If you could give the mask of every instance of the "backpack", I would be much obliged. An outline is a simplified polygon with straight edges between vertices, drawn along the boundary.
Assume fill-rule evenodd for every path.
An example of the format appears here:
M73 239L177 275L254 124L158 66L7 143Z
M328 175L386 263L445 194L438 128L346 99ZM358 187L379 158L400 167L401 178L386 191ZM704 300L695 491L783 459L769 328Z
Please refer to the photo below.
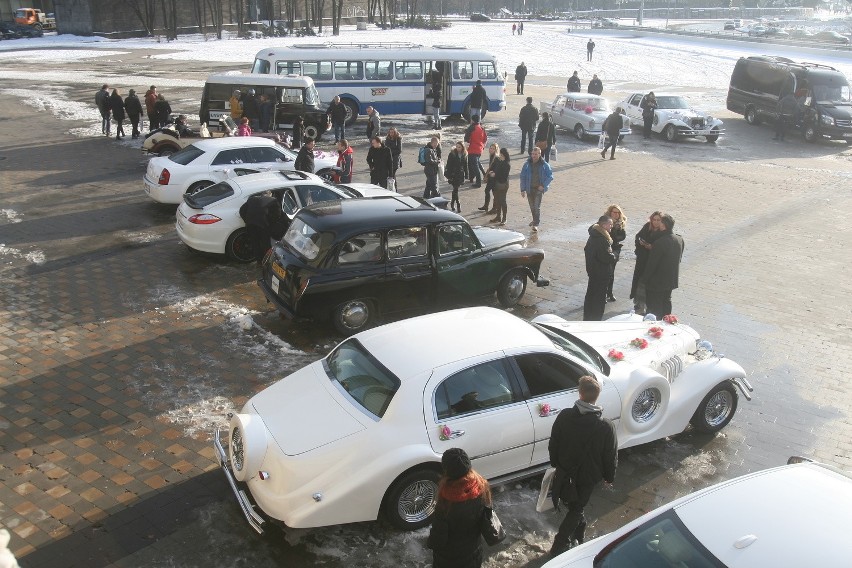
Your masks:
M429 164L428 151L429 149L425 146L420 148L418 156L418 163L423 166L425 166Z

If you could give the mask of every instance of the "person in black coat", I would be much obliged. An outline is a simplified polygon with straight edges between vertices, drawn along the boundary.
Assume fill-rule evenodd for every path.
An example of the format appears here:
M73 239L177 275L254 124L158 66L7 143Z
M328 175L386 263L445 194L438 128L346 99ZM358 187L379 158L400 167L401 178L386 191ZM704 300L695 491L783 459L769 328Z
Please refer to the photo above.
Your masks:
M402 142L400 132L394 127L389 127L385 140L385 144L391 151L393 161L393 165L391 177L396 178L397 170L402 167L401 154L402 150L401 145Z
M526 146L527 155L532 152L534 134L540 117L538 110L533 106L533 97L526 97L526 105L519 111L519 120L518 125L522 133L520 153L523 154Z
M647 139L651 137L653 121L657 107L657 103L655 95L653 92L649 92L642 100L639 107L642 109L643 125L643 138Z
M589 83L587 89L588 93L596 95L601 95L603 90L603 86L601 81L595 73L592 80Z
M246 225L246 229L251 243L255 260L261 262L271 246L271 228L278 223L282 214L281 204L272 196L272 192L268 190L260 194L251 196L240 208L239 213Z
M654 242L642 278L646 291L647 313L654 314L659 319L672 313L671 292L678 287L679 268L685 245L682 237L673 233L674 220L669 214L662 214L661 219L664 229Z
M607 288L607 301L615 303L616 299L613 294L614 274L616 266L620 258L620 253L623 246L623 242L626 238L626 217L618 204L613 204L607 207L605 214L613 220L613 226L609 233L612 240L612 249L615 260L612 266L611 274Z
M329 105L327 111L329 118L334 130L335 142L339 142L341 139L345 139L345 125L347 112L347 108L341 101L340 96L335 96Z
M113 90L109 99L109 103L113 118L116 123L116 140L122 139L125 135L123 128L123 121L126 116L124 104L124 101L120 95L117 88Z
M645 315L646 305L646 295L644 286L641 282L641 277L643 273L654 242L658 236L662 235L662 212L656 211L651 214L648 221L634 237L636 259L631 287L630 298L634 300L634 311L641 315Z
M491 507L492 501L490 486L485 479L471 468L470 460L464 449L452 448L445 451L442 457L443 474L439 483L438 498L426 546L433 551L433 568L481 568L484 556L481 534L481 525L486 507Z
M515 72L516 88L516 94L524 95L524 86L525 78L529 72L523 61L521 64L517 67Z
M555 128L549 113L545 112L542 115L542 120L539 124L536 133L536 146L540 146L539 142L544 142L545 146L542 150L542 156L546 162L549 162L552 146L556 143Z
M596 45L594 41L590 38L587 43L587 61L592 61L593 53L594 49Z
M470 96L470 115L472 121L474 116L478 116L481 121L484 117L487 110L488 101L486 92L482 84L481 80L477 80Z
M310 173L314 173L314 154L313 152L315 144L314 140L309 138L300 149L294 164L294 170Z
M444 170L444 174L447 181L452 188L452 193L450 205L450 210L460 212L460 204L458 194L459 187L463 184L468 175L468 166L467 153L463 142L457 141L453 150L449 152ZM457 209L453 207L456 205Z
M606 134L606 143L600 155L605 159L607 150L611 148L610 160L615 160L614 156L621 130L623 127L623 120L620 107L616 107L614 111L605 119L603 126L603 130Z
M391 151L382 141L378 135L371 139L371 146L366 157L370 172L370 183L377 185L387 189L387 179L392 176L393 166L393 159Z
M603 479L608 485L614 483L617 466L617 440L614 426L611 421L602 417L602 408L596 405L601 389L599 382L593 376L584 376L579 379L578 391L579 397L572 408L561 411L554 422L548 446L551 466L557 468L552 487L555 502L561 500L569 509L560 527L550 551L551 556L556 556L574 545L584 543L586 523L584 516L584 507L588 502L595 486Z
M292 137L291 148L302 148L302 140L304 125L304 121L302 115L297 115L293 120L292 133Z
M605 215L599 218L598 222L589 228L589 237L584 249L588 283L584 303L584 321L602 321L606 300L606 292L612 272L612 266L615 262L615 258L612 248L612 239L609 233L613 225L613 220Z
M141 118L144 114L143 108L141 102L134 89L129 89L129 95L124 100L124 106L132 126L132 139L137 139L139 135L139 123Z
M257 98L254 89L250 89L242 102L243 108L243 117L249 118L249 123L252 130L260 130L260 102Z
M160 128L165 127L168 123L172 110L164 95L159 94L154 107L157 118L157 123Z
M567 92L581 92L581 82L578 76L578 71L574 70L573 75L569 79L567 85Z

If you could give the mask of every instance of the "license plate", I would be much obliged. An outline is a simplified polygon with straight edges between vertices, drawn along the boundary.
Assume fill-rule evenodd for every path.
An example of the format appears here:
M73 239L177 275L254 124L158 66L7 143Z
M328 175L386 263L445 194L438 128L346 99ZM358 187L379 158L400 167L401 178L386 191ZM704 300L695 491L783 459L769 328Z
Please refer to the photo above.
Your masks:
M272 268L273 272L277 275L282 279L286 279L286 270L277 264L273 263Z
M275 275L271 276L271 287L273 291L277 294L278 294L279 288L279 280L274 276Z

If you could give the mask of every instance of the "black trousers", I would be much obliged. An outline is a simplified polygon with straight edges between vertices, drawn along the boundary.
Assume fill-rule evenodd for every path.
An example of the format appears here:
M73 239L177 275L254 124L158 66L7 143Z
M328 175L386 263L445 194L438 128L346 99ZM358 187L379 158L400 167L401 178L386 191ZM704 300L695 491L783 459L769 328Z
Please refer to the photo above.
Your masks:
M595 485L577 485L578 496L577 500L569 503L563 503L567 506L568 511L560 526L556 536L551 550L555 552L561 551L567 547L572 540L582 541L584 539L586 524L584 513L584 507L588 504Z
M524 80L518 80L516 88L517 92L516 94L524 94Z
M584 303L584 321L601 321L605 310L607 288L609 283L609 278L605 275L603 278L595 277L589 277Z
M649 118L643 118L643 138L650 138L652 133L653 116Z
M672 289L646 289L646 313L654 314L659 321L664 316L672 313L672 306L671 297Z
M132 128L132 138L138 138L139 134L139 127L138 129L140 119L140 115L130 115L129 118Z
M608 135L606 141L602 154L604 156L607 150L611 148L611 157L614 157L615 152L618 141L618 135L614 136Z
M248 224L246 229L251 241L255 260L259 262L262 261L266 253L271 247L270 235L268 230L259 226Z
M613 295L614 274L617 263L618 263L620 254L616 254L616 260L614 264L612 264L610 275L606 292L608 297Z
M534 138L535 134L534 129L530 129L526 130L522 129L522 133L521 146L520 151L524 153L525 147L528 154L531 154L533 148L534 142Z

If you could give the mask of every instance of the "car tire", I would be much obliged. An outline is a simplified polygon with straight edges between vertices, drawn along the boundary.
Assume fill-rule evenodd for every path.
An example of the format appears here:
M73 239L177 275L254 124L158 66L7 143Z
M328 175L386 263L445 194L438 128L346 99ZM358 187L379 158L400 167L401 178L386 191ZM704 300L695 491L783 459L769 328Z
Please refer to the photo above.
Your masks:
M574 129L574 133L578 140L583 141L586 137L587 135L585 129L582 125L578 124L577 124Z
M244 228L240 228L230 235L226 243L225 252L228 257L238 262L247 263L254 260L254 255L253 246L248 231Z
M697 430L704 433L716 433L729 423L736 411L738 404L738 395L734 386L728 380L715 386L704 398L699 405L690 421L693 427Z
M664 377L657 375L643 380L640 385L631 392L629 396L624 398L628 405L623 411L623 421L625 429L632 434L638 434L646 432L654 428L661 422L667 411L670 395L670 385Z
M803 136L805 141L812 143L816 141L818 137L815 129L813 125L806 125L803 131Z
M342 99L341 101L346 109L346 113L345 126L350 127L354 125L358 118L359 114L359 105L350 99Z
M319 140L321 134L320 130L317 126L313 124L305 125L304 132L304 138L306 139Z
M429 524L437 502L438 494L438 483L440 475L438 470L424 467L405 474L396 480L387 491L384 502L384 513L388 521L397 528L409 531L423 527Z
M171 144L166 144L161 146L155 150L157 156L162 157L167 157L172 155L177 152L179 148Z
M349 336L368 328L374 319L375 308L373 304L370 300L362 299L354 299L345 302L337 306L333 311L332 318L332 322L336 330L341 334L345 336Z
M756 125L760 124L760 120L754 107L750 106L746 108L746 111L744 117L747 123L752 125Z
M663 136L666 140L670 142L674 142L677 138L677 130L675 126L669 123L662 131Z
M234 475L238 481L245 482L256 476L262 464L267 448L266 428L259 416L248 414L235 414L230 420L229 430L230 436L228 447L228 459Z
M43 27L41 23L36 23L35 25L34 23L33 29L37 32L41 32L43 31Z
M520 270L513 270L501 278L497 288L497 298L502 307L507 308L514 307L524 295L527 284L527 274Z
M719 134L712 134L710 135L705 136L705 139L707 143L716 143L719 137ZM715 128L711 129L714 130L718 130Z
M185 193L188 195L192 195L208 187L213 185L213 182L207 180L203 180L194 183L189 187Z

